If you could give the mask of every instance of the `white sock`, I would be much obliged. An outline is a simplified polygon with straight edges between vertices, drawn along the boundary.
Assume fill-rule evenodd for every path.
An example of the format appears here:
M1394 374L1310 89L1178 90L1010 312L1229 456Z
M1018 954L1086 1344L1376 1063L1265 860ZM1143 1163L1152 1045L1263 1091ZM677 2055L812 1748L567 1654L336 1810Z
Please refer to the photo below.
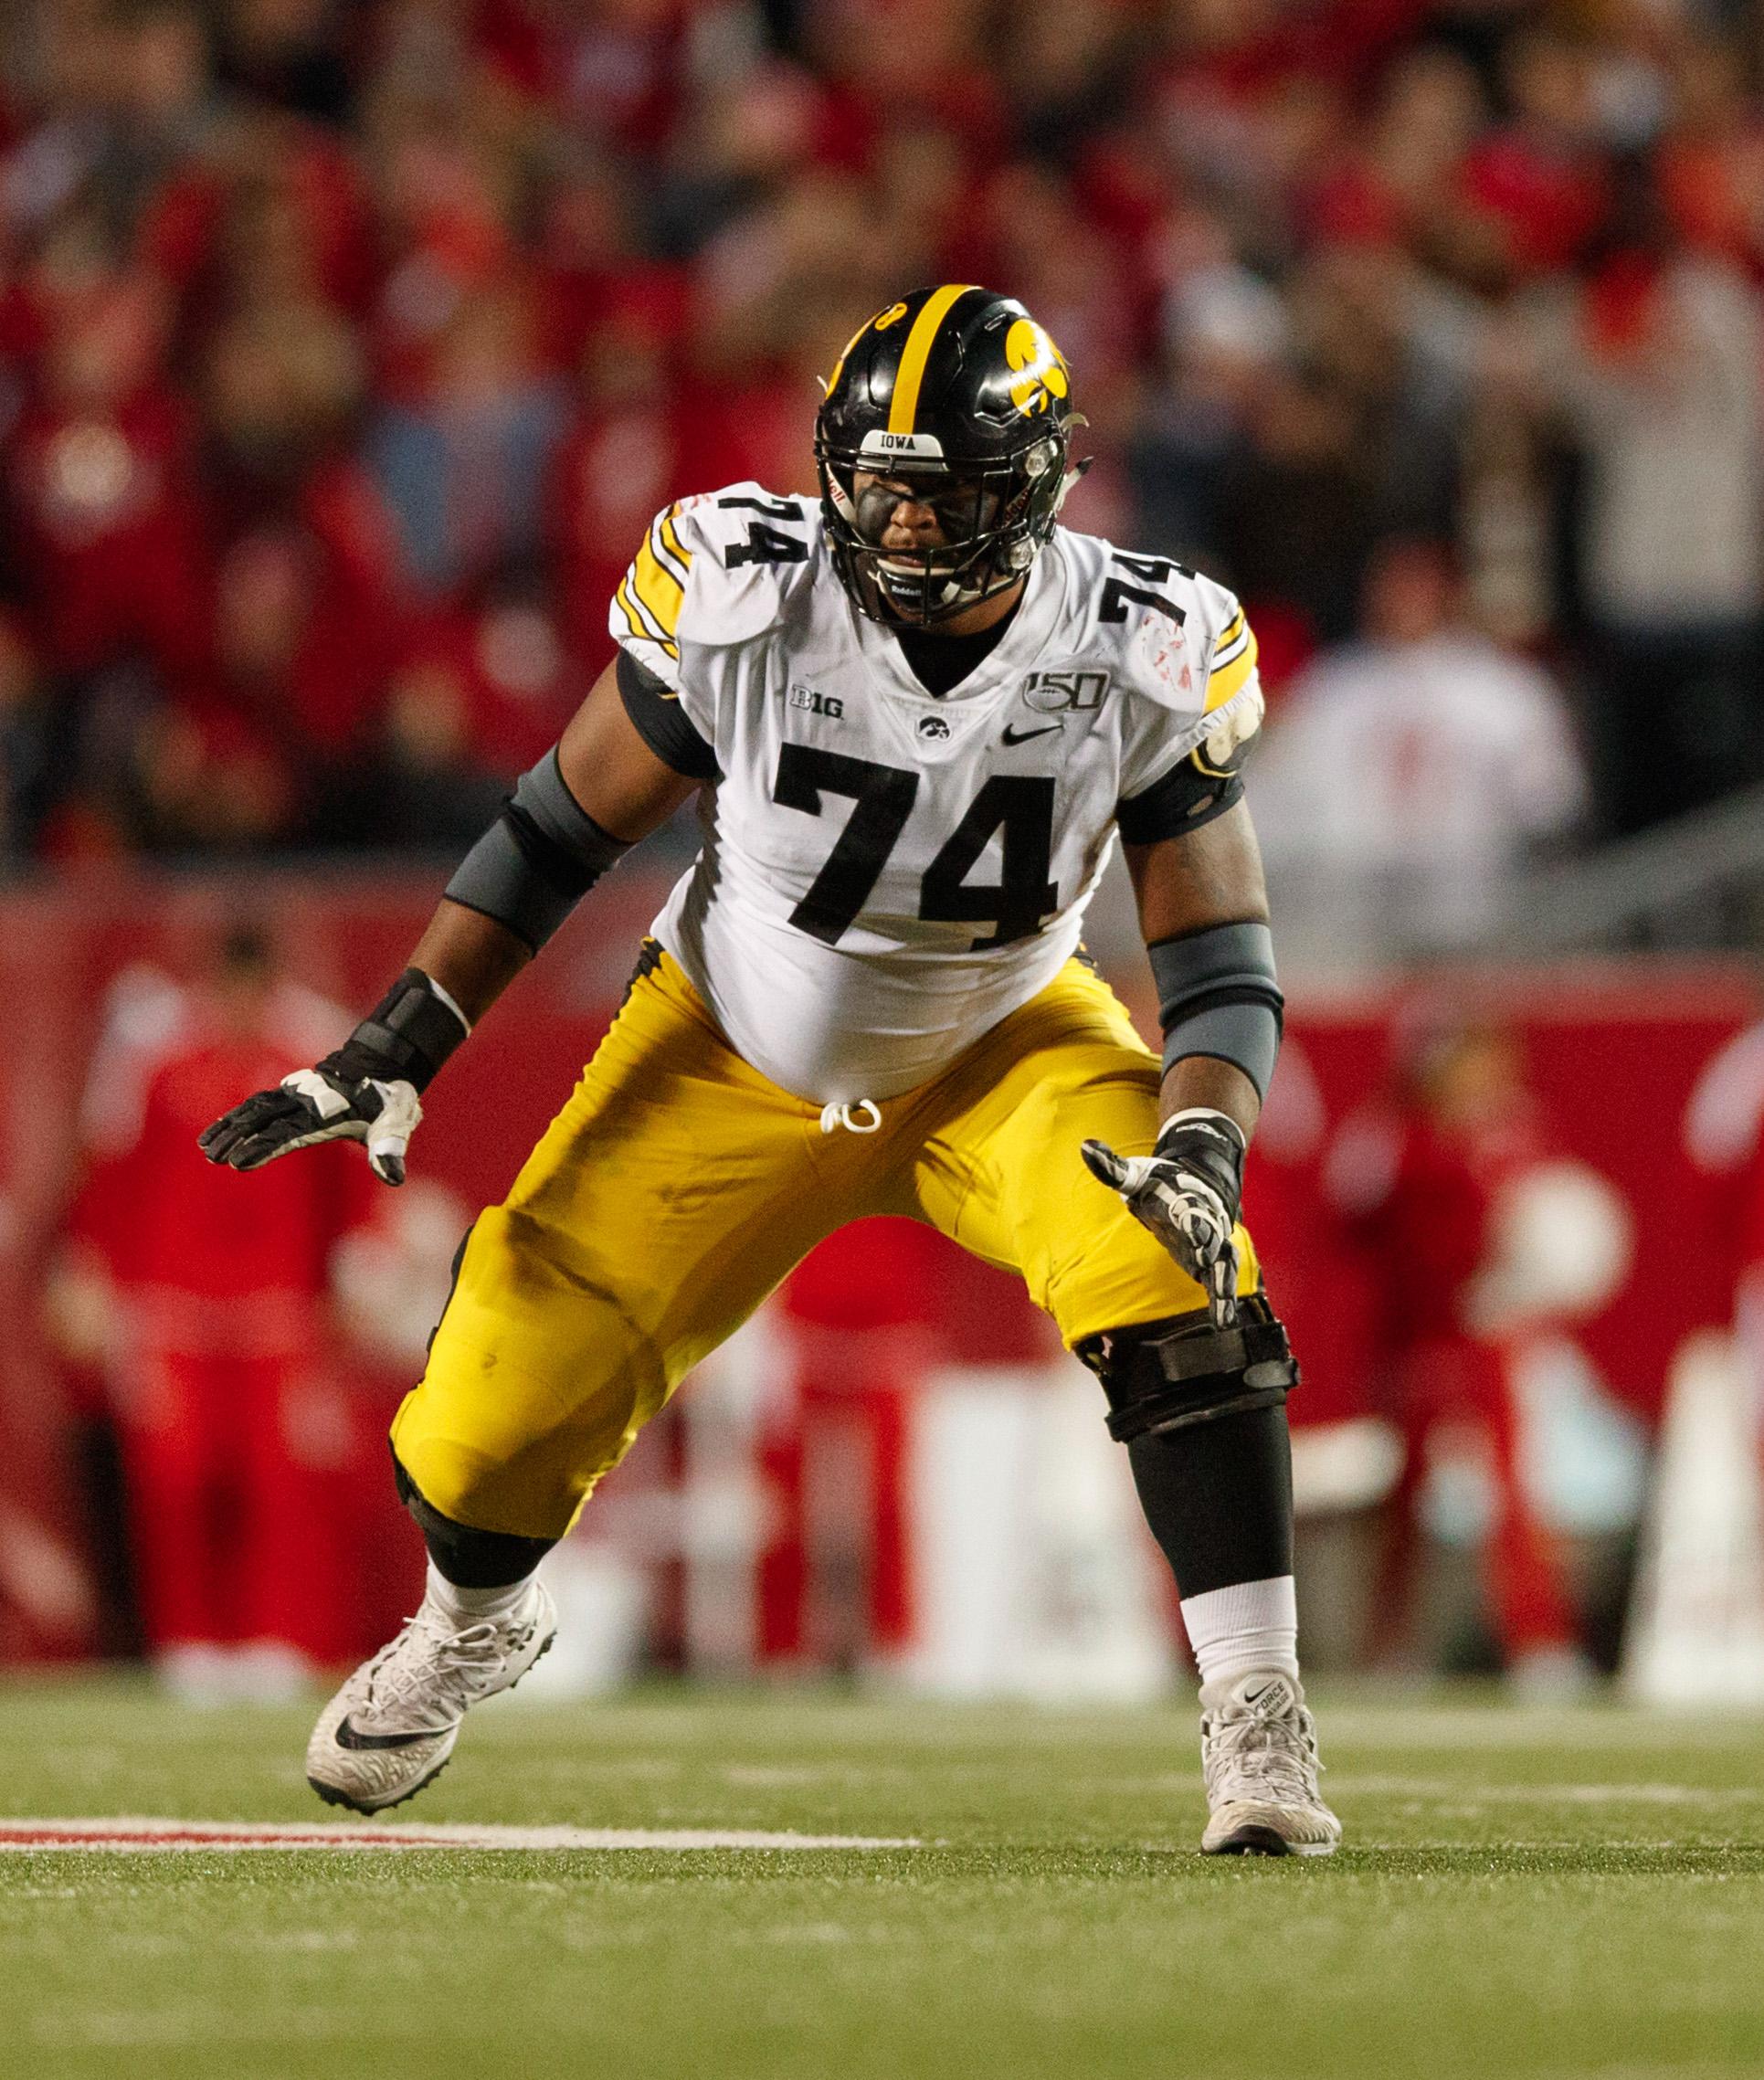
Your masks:
M1236 1584L1181 1600L1180 1610L1203 1687L1258 1672L1280 1672L1298 1680L1296 1604L1294 1577L1287 1575Z
M455 1621L458 1630L463 1631L474 1625L504 1617L515 1609L526 1593L532 1576L525 1577L512 1584L489 1588L470 1588L454 1584L439 1572L431 1558L427 1572L427 1600Z

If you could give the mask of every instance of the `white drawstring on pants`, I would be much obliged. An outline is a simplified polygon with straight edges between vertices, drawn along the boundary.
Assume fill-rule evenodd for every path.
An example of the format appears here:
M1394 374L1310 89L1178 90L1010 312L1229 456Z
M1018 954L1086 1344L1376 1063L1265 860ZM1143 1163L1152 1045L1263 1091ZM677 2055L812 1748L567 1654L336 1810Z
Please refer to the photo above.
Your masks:
M823 1135L831 1135L840 1126L855 1135L869 1135L878 1131L882 1124L881 1111L875 1102L867 1098L854 1103L829 1103L823 1107L820 1115L820 1129Z

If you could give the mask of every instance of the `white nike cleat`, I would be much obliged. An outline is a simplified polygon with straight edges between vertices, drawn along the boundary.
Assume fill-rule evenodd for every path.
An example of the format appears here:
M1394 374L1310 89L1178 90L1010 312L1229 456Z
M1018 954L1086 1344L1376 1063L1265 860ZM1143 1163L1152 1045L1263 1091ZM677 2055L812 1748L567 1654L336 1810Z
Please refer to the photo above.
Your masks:
M1318 1785L1319 1760L1314 1723L1297 1680L1278 1672L1259 1672L1202 1688L1202 1765L1210 1817L1200 1845L1209 1854L1328 1855L1340 1845L1341 1823L1322 1800Z
M428 1597L394 1641L356 1670L327 1705L312 1731L306 1755L307 1779L322 1800L365 1813L378 1812L408 1800L438 1776L451 1756L464 1714L472 1705L514 1685L551 1645L557 1631L556 1609L547 1589L535 1578L512 1612L459 1630Z

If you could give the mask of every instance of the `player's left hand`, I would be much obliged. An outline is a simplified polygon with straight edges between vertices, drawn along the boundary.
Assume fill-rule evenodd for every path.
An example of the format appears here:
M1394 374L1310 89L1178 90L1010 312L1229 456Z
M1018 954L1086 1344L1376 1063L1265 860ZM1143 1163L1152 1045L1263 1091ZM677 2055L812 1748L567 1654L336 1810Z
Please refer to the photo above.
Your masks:
M1235 1322L1239 1261L1234 1238L1247 1143L1241 1130L1223 1113L1198 1108L1178 1114L1164 1124L1151 1156L1123 1157L1100 1140L1085 1140L1081 1152L1093 1176L1121 1195L1129 1210L1152 1232L1206 1293L1213 1325L1224 1328Z

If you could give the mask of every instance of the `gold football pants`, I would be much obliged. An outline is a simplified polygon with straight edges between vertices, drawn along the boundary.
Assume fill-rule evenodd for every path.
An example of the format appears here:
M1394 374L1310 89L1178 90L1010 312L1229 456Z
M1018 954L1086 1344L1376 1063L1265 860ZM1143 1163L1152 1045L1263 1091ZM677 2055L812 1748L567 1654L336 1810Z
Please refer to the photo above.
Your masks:
M736 1328L820 1239L860 1216L898 1213L928 1221L977 1257L1018 1273L1072 1347L1093 1335L1204 1307L1203 1292L1082 1163L1080 1143L1097 1136L1126 1154L1147 1152L1155 1137L1159 1067L1106 984L1077 961L934 1079L882 1106L878 1131L822 1133L819 1107L777 1087L731 1050L679 967L663 954L639 977L575 1091L522 1170L508 1198L473 1225L424 1377L394 1420L393 1447L424 1497L446 1516L474 1528L546 1539L563 1536L600 1476L617 1463L683 1376ZM1241 1292L1256 1290L1258 1266L1247 1234L1240 1227Z

